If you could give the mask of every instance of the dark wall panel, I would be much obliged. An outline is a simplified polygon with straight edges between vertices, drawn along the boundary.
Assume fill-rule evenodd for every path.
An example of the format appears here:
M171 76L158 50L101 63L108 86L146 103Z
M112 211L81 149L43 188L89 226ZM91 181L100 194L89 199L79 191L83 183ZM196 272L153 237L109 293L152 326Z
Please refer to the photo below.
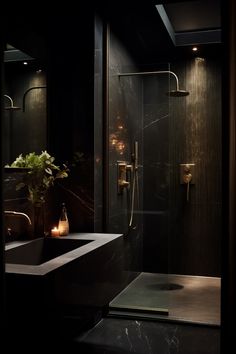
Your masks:
M109 76L109 83L108 102L109 110L108 114L109 118L108 136L109 162L109 205L108 232L125 233L125 247L126 271L140 271L142 267L142 215L138 212L142 207L142 188L140 188L139 203L139 208L138 205L137 188L135 192L135 198L133 222L131 227L129 227L131 209L132 187L125 190L121 196L117 192L117 161L126 161L131 164L132 154L134 151L134 142L138 140L139 148L139 163L140 167L138 173L140 183L142 183L142 155L143 147L141 126L142 128L142 83L139 78L133 77L119 77L118 73L131 72L136 71L135 61L130 55L128 50L120 43L118 39L111 30L109 40L109 54L108 58Z
M37 61L28 61L28 65L25 65L21 62L10 62L4 64L4 93L12 98L15 106L20 108L17 110L12 110L4 109L3 123L4 133L3 137L4 151L4 164L13 162L19 154L26 154L32 152L41 153L41 151L47 149L47 106L46 102L47 92L46 88L38 88L47 85L46 78L46 68L38 65ZM4 96L4 107L9 107L10 100Z
M196 58L191 60L174 64L172 69L179 74L180 81L191 94L184 99L171 98L170 145L170 159L172 168L170 178L170 227L169 242L170 246L169 267L171 273L213 276L220 276L221 263L220 254L222 198L221 191L221 166L222 162L221 145L221 73L220 61L206 58ZM195 184L190 186L190 198L187 203L186 197L187 189L185 185L180 185L179 178L179 163L195 163Z
M155 74L157 75L145 76L143 80L143 125L142 129L143 135L143 209L143 219L144 223L143 227L144 237L143 241L144 247L144 271L151 272L168 273L168 225L169 195L169 122L170 118L169 109L169 97L165 94L169 89L169 78L168 74ZM168 70L168 65L159 63L154 70Z
M103 156L103 142L104 138L103 131L103 78L104 70L103 72L104 60L103 47L104 45L103 40L104 36L103 27L103 23L101 19L97 15L95 18L95 42L94 65L94 132L94 231L99 232L103 232L103 165L104 161Z

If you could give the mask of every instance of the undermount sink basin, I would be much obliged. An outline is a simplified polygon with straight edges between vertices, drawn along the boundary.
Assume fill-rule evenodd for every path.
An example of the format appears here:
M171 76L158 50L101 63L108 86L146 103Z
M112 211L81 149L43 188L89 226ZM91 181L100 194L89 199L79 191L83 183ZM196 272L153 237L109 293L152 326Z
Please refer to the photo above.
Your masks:
M87 244L93 240L64 239L66 238L39 238L11 249L8 249L5 253L5 257L6 263L16 264L33 265L38 265L42 264L71 251Z

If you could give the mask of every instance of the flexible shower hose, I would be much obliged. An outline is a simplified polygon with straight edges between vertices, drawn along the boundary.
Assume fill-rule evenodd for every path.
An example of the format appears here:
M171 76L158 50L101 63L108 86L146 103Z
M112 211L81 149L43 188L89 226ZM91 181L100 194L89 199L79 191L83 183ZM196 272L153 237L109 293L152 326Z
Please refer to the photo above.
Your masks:
M137 206L139 201L139 196L138 179L138 172L137 168L134 168L132 183L132 187L131 202L131 210L129 223L129 227L132 227L133 223L134 208L135 200L135 190L137 194L137 196L136 194L137 200Z

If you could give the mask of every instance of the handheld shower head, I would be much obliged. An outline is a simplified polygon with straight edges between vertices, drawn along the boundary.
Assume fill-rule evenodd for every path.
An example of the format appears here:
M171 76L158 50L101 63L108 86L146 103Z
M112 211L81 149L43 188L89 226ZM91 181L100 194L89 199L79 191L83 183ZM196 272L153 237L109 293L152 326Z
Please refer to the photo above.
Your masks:
M6 97L10 102L10 106L7 106L3 108L6 110L19 110L20 108L21 107L14 106L14 105L13 101L11 97L5 94L4 93L4 97Z

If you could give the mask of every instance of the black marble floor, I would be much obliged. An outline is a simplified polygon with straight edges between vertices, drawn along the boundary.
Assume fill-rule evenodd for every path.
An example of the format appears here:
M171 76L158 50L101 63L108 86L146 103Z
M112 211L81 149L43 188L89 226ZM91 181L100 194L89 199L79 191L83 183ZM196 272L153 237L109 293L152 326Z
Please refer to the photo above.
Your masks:
M21 329L13 328L9 332L4 341L4 353L9 354L16 350L26 354L39 353L43 353L49 350L53 352L72 354L124 354L128 353L145 354L220 354L220 328L201 325L195 325L176 323L141 320L136 320L112 318L102 318L97 324L86 329L79 320L75 320L73 324L66 321L60 322L55 320L52 324L51 328L45 327L45 323L39 324L37 326L25 327Z
M110 315L142 318L149 317L157 319L165 319L169 321L178 321L190 323L195 323L220 326L220 278L212 277L193 276L181 275L173 275L146 273L141 273L138 277L127 286L121 293L116 296L110 304Z
M87 354L123 354L127 353L146 354L220 354L220 329L216 327L194 325L190 325L164 322L136 320L109 318L104 318L92 329L74 339L74 347L80 353Z
M194 277L182 276L168 277L168 284L166 288L166 278L159 277L158 281L151 275L146 277L144 273L137 281L142 280L153 293L145 293L146 301L143 305L153 306L153 301L148 304L148 300L157 298L158 291L161 293L163 304L167 293L171 296L175 296L175 300L169 301L169 314L153 317L145 318L144 314L137 313L134 318L124 317L117 318L108 308L95 310L81 309L76 312L71 310L71 314L68 310L65 317L63 310L49 322L36 321L32 323L24 322L24 318L19 319L19 327L16 326L16 320L11 324L5 337L7 353L12 353L15 347L27 354L37 349L35 352L43 352L47 349L59 352L89 354L124 354L128 353L145 354L220 354L220 335L219 316L219 309L220 279L213 279L205 277ZM213 313L214 305L216 312L215 319L203 317ZM133 300L137 299L141 293L136 289L136 296ZM208 288L208 296L206 296L206 288ZM209 307L212 309L207 313Z

